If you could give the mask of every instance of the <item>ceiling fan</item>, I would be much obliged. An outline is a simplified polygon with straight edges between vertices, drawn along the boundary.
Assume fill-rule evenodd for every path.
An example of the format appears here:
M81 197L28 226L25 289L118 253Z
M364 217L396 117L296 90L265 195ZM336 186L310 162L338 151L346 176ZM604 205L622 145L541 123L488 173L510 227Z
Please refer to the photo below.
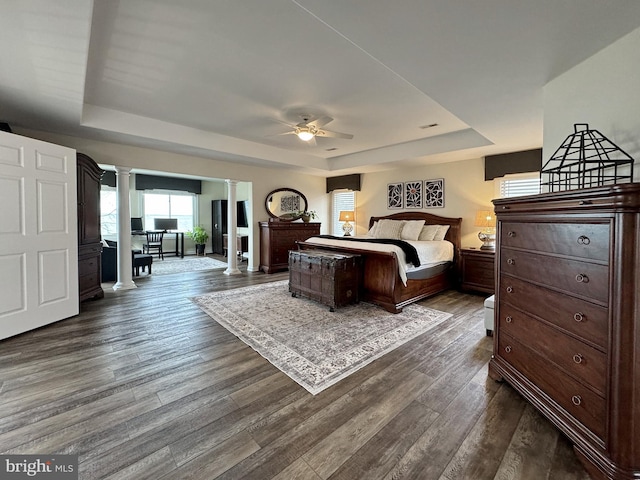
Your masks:
M300 139L306 142L314 142L315 137L328 137L348 139L352 139L354 135L350 134L327 130L321 127L333 121L333 118L327 116L323 116L315 119L309 115L301 115L301 122L295 125L284 122L281 122L293 129L292 130L278 135L296 135Z

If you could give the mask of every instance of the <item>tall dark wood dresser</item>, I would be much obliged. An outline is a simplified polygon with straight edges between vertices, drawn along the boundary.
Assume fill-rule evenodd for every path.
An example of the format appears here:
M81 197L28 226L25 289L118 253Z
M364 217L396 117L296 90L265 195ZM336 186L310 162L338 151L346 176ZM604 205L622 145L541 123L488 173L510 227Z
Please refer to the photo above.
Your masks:
M570 439L577 454L593 478L640 479L640 270L640 184L624 184L611 186L494 200L497 218L496 285L494 352L489 368L491 378L507 381Z
M288 269L289 255L289 250L297 250L296 242L305 240L320 233L320 223L310 222L265 221L259 222L260 228L260 269L266 273L272 273Z

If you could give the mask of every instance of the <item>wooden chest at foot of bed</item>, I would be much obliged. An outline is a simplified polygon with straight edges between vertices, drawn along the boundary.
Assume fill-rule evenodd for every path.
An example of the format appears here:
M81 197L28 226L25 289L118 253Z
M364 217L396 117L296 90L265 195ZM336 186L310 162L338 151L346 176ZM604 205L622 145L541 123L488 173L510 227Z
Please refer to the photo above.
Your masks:
M361 271L361 256L356 254L344 254L313 250L289 251L289 290L294 297L300 295L317 301L330 307L331 312L337 307L357 302L359 301L359 295Z

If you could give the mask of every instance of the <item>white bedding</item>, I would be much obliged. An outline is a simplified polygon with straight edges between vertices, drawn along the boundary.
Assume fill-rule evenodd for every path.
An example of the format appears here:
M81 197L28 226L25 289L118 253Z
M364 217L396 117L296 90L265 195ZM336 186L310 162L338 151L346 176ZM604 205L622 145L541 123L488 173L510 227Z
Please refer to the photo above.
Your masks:
M395 253L398 260L400 277L405 287L407 280L407 271L417 268L423 268L436 265L445 262L452 261L454 256L454 247L452 243L446 240L440 241L406 241L415 247L421 263L420 267L415 267L412 263L407 263L405 255L402 249L396 245L390 244L363 242L355 242L346 240L312 237L305 241L312 244L334 246L382 252L391 252ZM370 238L368 237L353 237L356 238Z

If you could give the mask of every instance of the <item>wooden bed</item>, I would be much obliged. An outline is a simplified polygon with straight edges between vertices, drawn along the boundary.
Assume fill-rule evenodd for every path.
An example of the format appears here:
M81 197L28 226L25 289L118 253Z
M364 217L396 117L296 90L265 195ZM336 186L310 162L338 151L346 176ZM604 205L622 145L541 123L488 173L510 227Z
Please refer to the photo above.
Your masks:
M454 244L454 258L452 264L444 271L430 278L418 280L409 278L405 286L401 280L399 272L398 260L395 253L372 251L358 248L356 241L353 248L313 244L306 242L298 242L298 248L303 249L326 250L359 254L363 257L362 286L361 299L376 304L393 313L400 313L403 307L419 300L436 294L456 286L458 281L458 268L461 243L461 218L453 218L443 217L423 212L403 212L381 217L370 217L369 228L377 221L382 219L403 220L425 220L425 225L447 225L451 226L444 238Z

